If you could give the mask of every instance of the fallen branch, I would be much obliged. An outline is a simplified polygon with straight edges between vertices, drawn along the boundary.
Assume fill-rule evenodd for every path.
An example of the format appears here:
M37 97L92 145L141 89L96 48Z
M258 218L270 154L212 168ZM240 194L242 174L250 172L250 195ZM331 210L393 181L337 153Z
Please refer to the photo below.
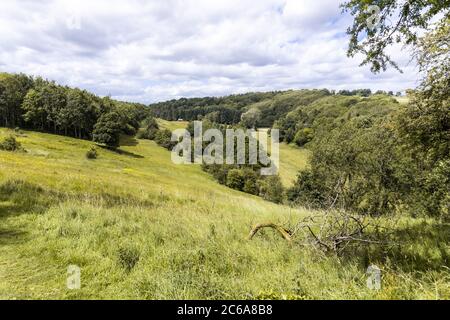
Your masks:
M248 238L250 240L252 240L255 235L260 229L267 228L271 228L276 230L281 234L283 238L289 242L292 240L290 231L280 226L273 223L267 223L263 224L257 224L251 231Z

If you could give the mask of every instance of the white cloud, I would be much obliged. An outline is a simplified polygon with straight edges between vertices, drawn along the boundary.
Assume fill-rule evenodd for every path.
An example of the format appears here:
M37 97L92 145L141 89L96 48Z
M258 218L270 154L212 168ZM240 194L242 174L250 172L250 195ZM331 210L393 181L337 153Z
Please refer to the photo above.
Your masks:
M122 0L61 0L57 1L3 0L0 15L0 70L11 72L22 72L46 77L68 85L81 87L103 95L111 94L115 98L134 101L149 102L185 96L222 95L236 92L322 87L328 87L333 89L367 87L374 89L402 90L415 85L416 74L400 48L394 48L392 53L406 68L403 76L391 70L386 74L372 75L367 68L358 67L360 60L346 58L347 38L344 33L350 21L349 17L341 15L337 0L270 0L248 1L226 0L170 0L166 1Z

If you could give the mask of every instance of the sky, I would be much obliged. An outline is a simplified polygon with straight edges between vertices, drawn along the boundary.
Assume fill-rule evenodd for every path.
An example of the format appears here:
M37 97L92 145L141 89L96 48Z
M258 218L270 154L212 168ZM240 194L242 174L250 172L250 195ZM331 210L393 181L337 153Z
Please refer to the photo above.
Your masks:
M348 37L345 32L351 24L351 17L341 12L338 0L98 0L2 0L0 14L0 71L17 73L21 72L54 80L60 84L85 89L102 96L109 95L119 100L148 103L184 97L221 96L238 93L309 88L348 89L365 88L398 91L416 87L418 78L417 69L411 61L409 51L401 47L392 47L390 54L403 70L403 75L393 69L380 74L372 74L368 66L359 67L362 57L348 58L346 52Z

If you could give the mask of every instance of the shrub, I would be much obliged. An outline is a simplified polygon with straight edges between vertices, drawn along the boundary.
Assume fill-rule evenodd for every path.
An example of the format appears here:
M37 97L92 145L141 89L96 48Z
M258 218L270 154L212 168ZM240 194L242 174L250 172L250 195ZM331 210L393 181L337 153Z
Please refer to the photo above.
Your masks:
M139 132L137 136L137 139L144 139L151 140L155 140L158 130L157 128L147 128L144 130Z
M177 143L172 141L171 138L172 138L172 134L170 130L166 129L162 130L160 130L155 134L155 138L154 139L157 144L169 150L173 148Z
M314 130L310 128L305 128L300 130L299 130L295 136L294 141L299 147L303 147L304 145L314 139Z
M22 150L21 143L16 140L15 136L11 135L10 136L5 138L0 144L0 150L9 151L15 151Z
M258 174L254 171L250 169L244 169L243 172L244 185L243 190L244 192L255 195L258 195L258 187L257 182L258 178Z
M244 176L241 170L237 169L233 169L228 172L227 178L226 185L231 188L242 191L244 187L245 183Z
M157 134L159 130L158 122L154 119L155 118L151 116L146 118L143 122L146 127L145 128L145 129L139 132L137 137L138 139L142 139L155 140Z
M280 180L279 176L270 176L258 181L259 195L266 200L277 203L282 203L284 196L284 189Z
M288 200L301 205L313 208L322 208L323 204L326 203L326 192L325 188L321 182L324 181L313 172L309 170L307 171L303 171L299 173L295 186L288 190L287 193Z
M95 147L91 147L91 148L86 154L86 158L89 159L97 159L98 155L97 151Z
M218 165L216 164L210 165L202 164L202 169L210 174L221 184L226 184L227 180L228 171L230 170L230 166L226 165Z

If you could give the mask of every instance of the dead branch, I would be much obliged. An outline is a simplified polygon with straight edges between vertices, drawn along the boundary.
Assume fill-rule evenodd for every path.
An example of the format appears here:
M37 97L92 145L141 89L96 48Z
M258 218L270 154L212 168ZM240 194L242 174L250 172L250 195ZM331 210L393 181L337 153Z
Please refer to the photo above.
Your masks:
M267 228L271 228L276 230L280 233L283 238L289 242L292 240L291 233L289 230L282 227L273 223L263 223L261 224L257 224L251 231L248 238L250 240L252 240L255 235L260 229Z

